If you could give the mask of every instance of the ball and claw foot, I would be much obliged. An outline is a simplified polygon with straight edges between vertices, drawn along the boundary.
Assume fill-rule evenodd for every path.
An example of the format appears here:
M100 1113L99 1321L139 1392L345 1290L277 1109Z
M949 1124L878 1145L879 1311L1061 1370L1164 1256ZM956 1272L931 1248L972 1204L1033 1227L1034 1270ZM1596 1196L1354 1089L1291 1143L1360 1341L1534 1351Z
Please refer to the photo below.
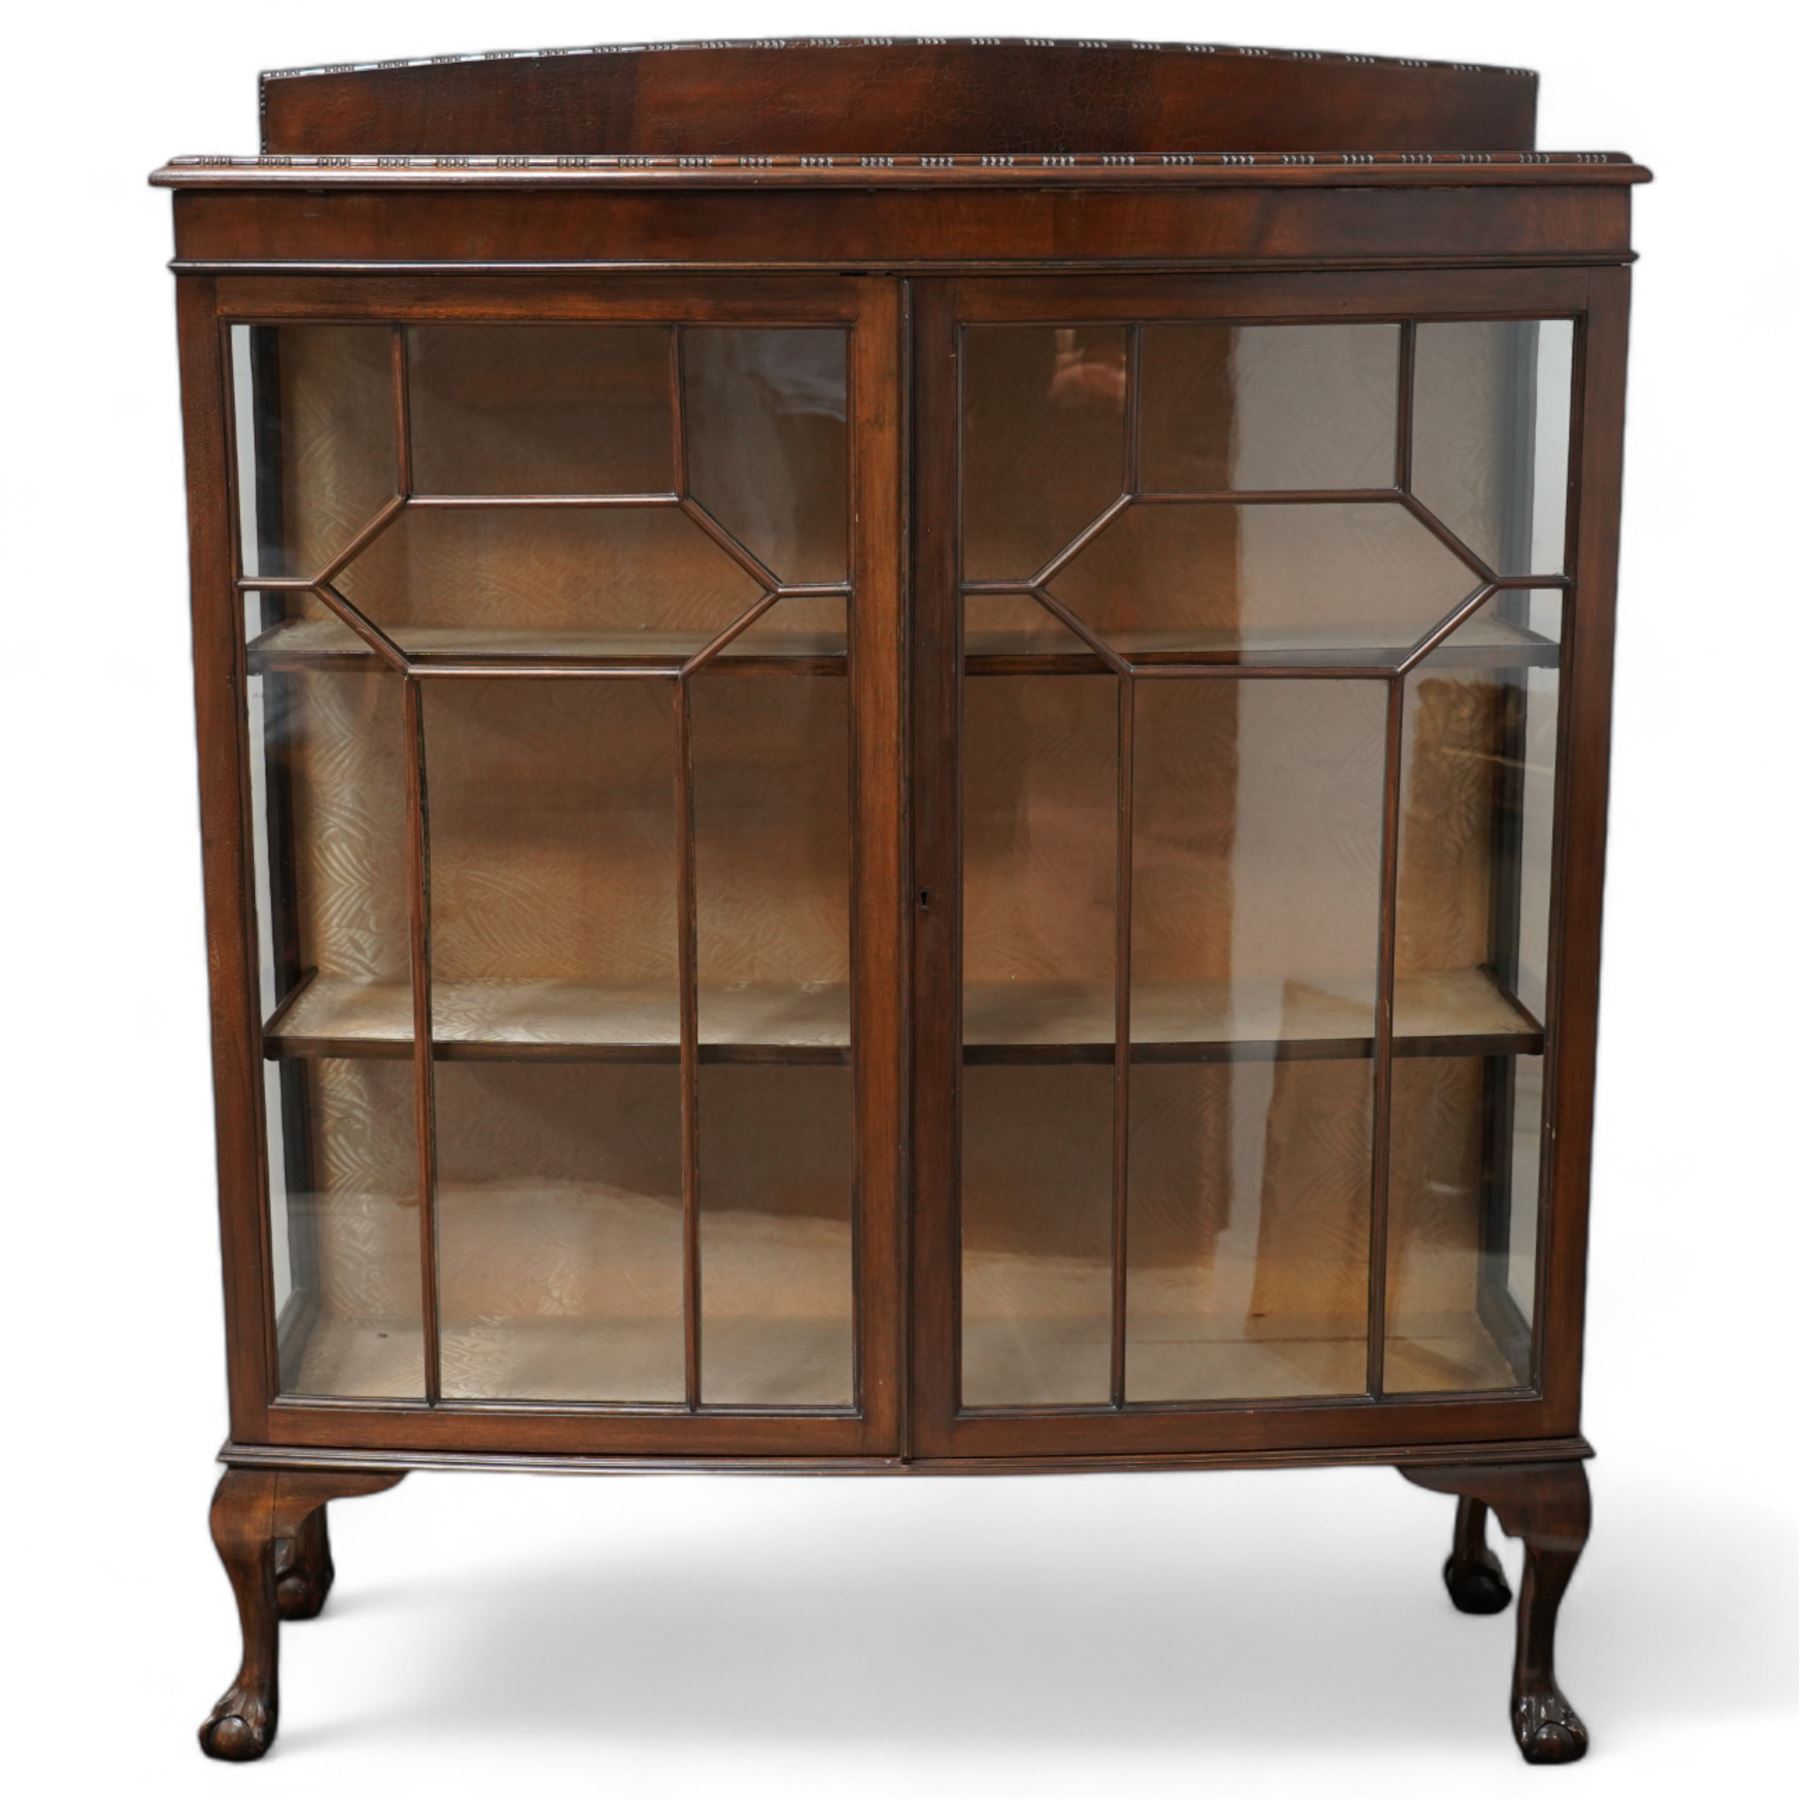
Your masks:
M277 1542L275 1561L276 1606L280 1619L291 1622L315 1619L322 1611L335 1579L326 1522L326 1509L322 1506L306 1520L294 1537Z
M268 1750L275 1736L276 1716L274 1707L263 1695L235 1684L220 1699L199 1731L200 1747L207 1756L218 1760L245 1762L259 1759Z
M1443 1579L1453 1605L1463 1614L1490 1615L1504 1611L1511 1602L1512 1593L1500 1561L1492 1551L1484 1548L1476 1556L1451 1555L1443 1565Z
M1559 1689L1553 1683L1547 1690L1520 1695L1514 1702L1514 1730L1522 1754L1527 1763L1545 1765L1578 1762L1588 1752L1588 1731Z

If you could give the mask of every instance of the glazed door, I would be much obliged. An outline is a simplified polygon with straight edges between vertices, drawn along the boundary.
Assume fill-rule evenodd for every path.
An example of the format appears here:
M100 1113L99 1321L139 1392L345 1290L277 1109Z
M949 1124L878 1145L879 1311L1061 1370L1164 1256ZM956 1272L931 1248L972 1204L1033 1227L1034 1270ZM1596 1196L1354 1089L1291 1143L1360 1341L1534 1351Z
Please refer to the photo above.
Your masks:
M266 1442L694 1455L879 1452L897 1449L896 1220L902 1074L900 767L898 307L890 284L836 280L659 284L223 282L218 298L234 440L236 648L247 694L243 770L263 1074L256 1097L265 1152L252 1238L265 1244Z
M1551 1264L1556 1196L1544 1147L1557 1044L1564 670L1578 612L1572 437L1588 322L1589 276L1102 278L930 285L920 294L917 723L917 1443L935 1454L1162 1452L1470 1440L1573 1429L1542 1381L1547 1351L1569 1350L1579 1321Z

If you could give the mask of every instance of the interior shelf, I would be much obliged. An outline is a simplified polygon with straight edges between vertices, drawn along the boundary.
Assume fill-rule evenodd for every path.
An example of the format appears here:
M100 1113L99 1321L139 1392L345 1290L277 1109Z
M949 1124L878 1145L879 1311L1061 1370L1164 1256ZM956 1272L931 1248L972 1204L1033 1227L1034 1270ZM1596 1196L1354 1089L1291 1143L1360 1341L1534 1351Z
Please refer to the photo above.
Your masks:
M1373 981L1313 980L1135 981L1130 1014L1134 1062L1368 1058L1373 1055ZM1115 997L1110 983L972 982L964 988L964 1061L987 1064L1106 1062L1112 1060ZM1483 969L1401 974L1395 984L1394 1053L1415 1056L1469 1056L1541 1052L1542 1026Z
M1395 667L1411 650L1420 635L1409 628L1310 626L1256 631L1140 630L1108 633L1107 643L1120 654L1145 665L1246 664L1300 669L1348 662L1375 667ZM400 648L416 660L610 664L676 669L711 639L696 633L565 631L412 625L386 628ZM252 673L355 671L379 667L380 659L363 638L337 618L285 620L254 638L247 649ZM1060 628L1042 633L1014 630L969 630L965 635L965 664L970 674L1103 672L1108 665ZM734 668L842 674L848 663L841 632L777 629L761 621L715 659ZM1477 615L1431 653L1434 668L1556 666L1560 650L1556 641L1507 622Z
M1110 649L1132 661L1147 665L1252 663L1258 666L1304 668L1349 664L1396 667L1425 633L1417 627L1376 624L1340 628L1311 624L1240 632L1188 628L1117 630L1103 634ZM1106 664L1059 625L1045 631L971 629L964 634L965 661L968 674L1104 671ZM1464 623L1431 654L1433 668L1556 666L1560 654L1557 641L1503 620L1489 618L1485 612Z
M586 664L600 663L674 670L705 647L714 634L637 631L566 631L456 626L402 625L383 628L408 656L425 663L479 661ZM381 659L362 637L337 618L284 620L253 639L247 649L251 673L358 671L381 666ZM738 668L767 667L802 673L842 673L846 663L843 632L775 629L760 620L715 659Z
M676 1061L680 1040L675 983L581 984L563 981L510 980L433 983L434 1056L439 1060ZM844 984L701 984L698 1003L702 1062L845 1063L850 1052L849 991ZM412 992L406 982L368 982L314 974L302 984L264 1026L266 1056L405 1057L412 1053Z
M434 1053L439 1060L675 1061L680 1047L674 984L584 984L556 981L438 982L433 987ZM1373 1054L1372 1005L1368 984L1288 981L1138 982L1132 1006L1133 1060L1146 1062L1367 1058ZM972 983L965 989L965 1060L972 1063L1108 1062L1112 1056L1114 993L1105 983ZM699 994L700 1057L703 1062L844 1063L850 1055L850 1005L845 985L702 984ZM1543 1029L1486 971L1470 969L1400 976L1395 991L1395 1054L1417 1057L1541 1053ZM275 1057L407 1057L413 1043L411 986L314 975L300 985L264 1027L265 1055Z

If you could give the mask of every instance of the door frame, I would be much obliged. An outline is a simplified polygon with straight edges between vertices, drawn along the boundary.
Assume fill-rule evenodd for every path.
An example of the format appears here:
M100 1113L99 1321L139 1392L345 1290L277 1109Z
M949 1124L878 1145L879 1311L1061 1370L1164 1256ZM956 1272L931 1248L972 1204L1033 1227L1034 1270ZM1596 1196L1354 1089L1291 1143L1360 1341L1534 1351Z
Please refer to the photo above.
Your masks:
M834 276L301 274L220 276L181 272L176 282L188 499L203 858L232 1441L235 1446L435 1453L701 1457L881 1457L899 1452L902 1431L903 1179L908 937L904 778L903 291L896 280ZM297 322L614 322L773 325L841 324L849 329L850 603L852 1076L856 1101L852 1249L856 1318L856 1398L851 1408L681 1407L451 1400L381 1401L281 1397L278 1388L257 952L245 651L240 601L229 326ZM422 1237L431 1230L429 1172L422 1169ZM430 1054L416 1061L428 1108Z
M1623 266L1287 273L1093 274L920 280L913 284L913 430L911 784L913 873L912 1296L908 1454L936 1458L1043 1458L1342 1451L1567 1438L1578 1431L1628 285ZM1516 1390L1479 1394L963 1409L960 1404L959 1095L961 1065L961 804L962 631L959 572L959 330L964 324L1234 321L1245 323L1497 319L1567 317L1575 322L1568 559L1553 868L1546 1086L1549 1133L1539 1214L1534 1381Z

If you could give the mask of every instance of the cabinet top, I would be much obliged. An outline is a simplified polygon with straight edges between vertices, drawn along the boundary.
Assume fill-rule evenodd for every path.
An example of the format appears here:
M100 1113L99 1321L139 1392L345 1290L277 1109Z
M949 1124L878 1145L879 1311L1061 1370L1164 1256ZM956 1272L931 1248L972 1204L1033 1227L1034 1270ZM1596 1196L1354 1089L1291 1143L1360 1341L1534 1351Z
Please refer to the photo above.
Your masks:
M1531 71L1326 52L1089 41L865 38L768 40L501 52L275 71L261 77L262 155L176 158L152 178L160 185L493 185L619 182L673 186L1210 183L1633 181L1645 173L1613 153L1545 153L1534 150L1537 78Z

